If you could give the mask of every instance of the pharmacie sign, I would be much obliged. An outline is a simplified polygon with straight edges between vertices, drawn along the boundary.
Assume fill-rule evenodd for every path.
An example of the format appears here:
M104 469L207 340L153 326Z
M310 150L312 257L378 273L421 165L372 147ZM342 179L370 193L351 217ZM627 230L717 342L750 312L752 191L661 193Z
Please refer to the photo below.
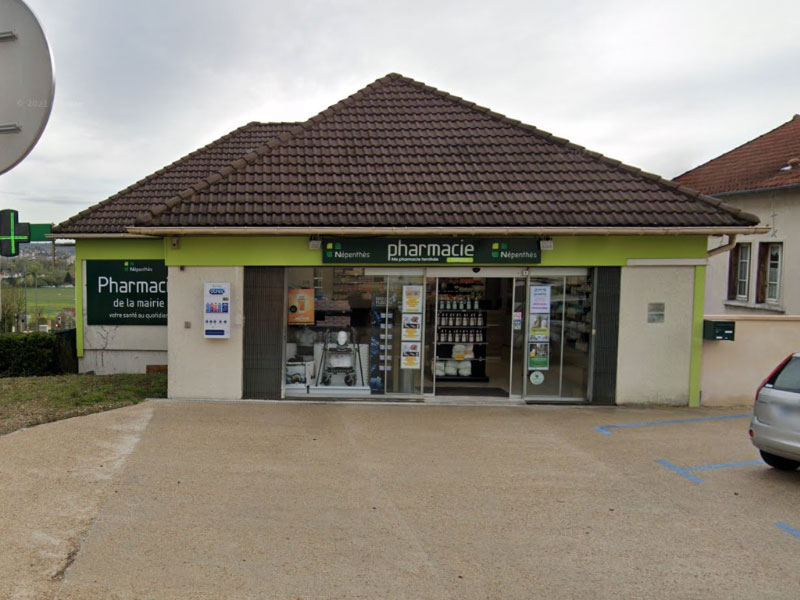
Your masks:
M516 263L537 264L541 263L540 241L535 238L432 238L405 237L401 238L322 238L322 264L473 264L512 264Z
M162 260L96 260L86 262L87 321L88 325L167 325L167 268Z

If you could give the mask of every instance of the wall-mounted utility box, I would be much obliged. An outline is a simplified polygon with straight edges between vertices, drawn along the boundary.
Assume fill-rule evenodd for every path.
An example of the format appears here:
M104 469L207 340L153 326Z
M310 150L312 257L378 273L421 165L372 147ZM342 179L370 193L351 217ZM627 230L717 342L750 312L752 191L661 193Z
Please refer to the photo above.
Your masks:
M231 313L230 307L231 287L229 282L205 282L204 287L204 338L230 339Z
M735 321L721 321L703 320L703 339L708 340L723 340L734 341L735 327Z

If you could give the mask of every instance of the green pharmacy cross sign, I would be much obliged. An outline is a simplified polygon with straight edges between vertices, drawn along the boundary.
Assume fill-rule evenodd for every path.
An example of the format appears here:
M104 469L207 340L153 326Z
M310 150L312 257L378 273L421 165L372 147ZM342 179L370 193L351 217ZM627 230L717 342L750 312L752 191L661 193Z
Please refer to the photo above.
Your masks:
M17 256L19 253L19 245L22 243L28 243L31 239L29 223L20 223L18 220L18 211L10 209L0 210L0 255L5 256Z

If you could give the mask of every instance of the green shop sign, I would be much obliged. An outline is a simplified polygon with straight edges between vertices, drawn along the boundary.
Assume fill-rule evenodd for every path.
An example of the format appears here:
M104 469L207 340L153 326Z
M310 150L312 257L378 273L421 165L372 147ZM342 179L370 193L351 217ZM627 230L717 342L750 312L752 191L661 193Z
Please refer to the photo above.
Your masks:
M539 264L541 260L540 244L538 238L434 238L407 237L403 238L322 238L322 264L510 264Z
M86 262L87 321L88 325L167 325L167 268L162 260L95 260Z

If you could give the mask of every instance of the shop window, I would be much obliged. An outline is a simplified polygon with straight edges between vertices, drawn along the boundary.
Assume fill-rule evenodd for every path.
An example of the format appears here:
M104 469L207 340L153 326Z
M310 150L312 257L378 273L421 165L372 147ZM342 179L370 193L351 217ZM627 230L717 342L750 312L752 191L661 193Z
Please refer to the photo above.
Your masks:
M346 397L387 393L420 394L424 313L422 277L367 274L362 267L292 267L287 270L288 320L285 373L285 385L287 396L313 395Z
M782 243L771 242L759 244L758 267L758 273L756 297L756 302L761 303L780 304L782 265Z
M728 287L728 300L734 300L747 301L749 298L749 281L751 244L748 243L736 244L736 245L730 253L729 264Z

